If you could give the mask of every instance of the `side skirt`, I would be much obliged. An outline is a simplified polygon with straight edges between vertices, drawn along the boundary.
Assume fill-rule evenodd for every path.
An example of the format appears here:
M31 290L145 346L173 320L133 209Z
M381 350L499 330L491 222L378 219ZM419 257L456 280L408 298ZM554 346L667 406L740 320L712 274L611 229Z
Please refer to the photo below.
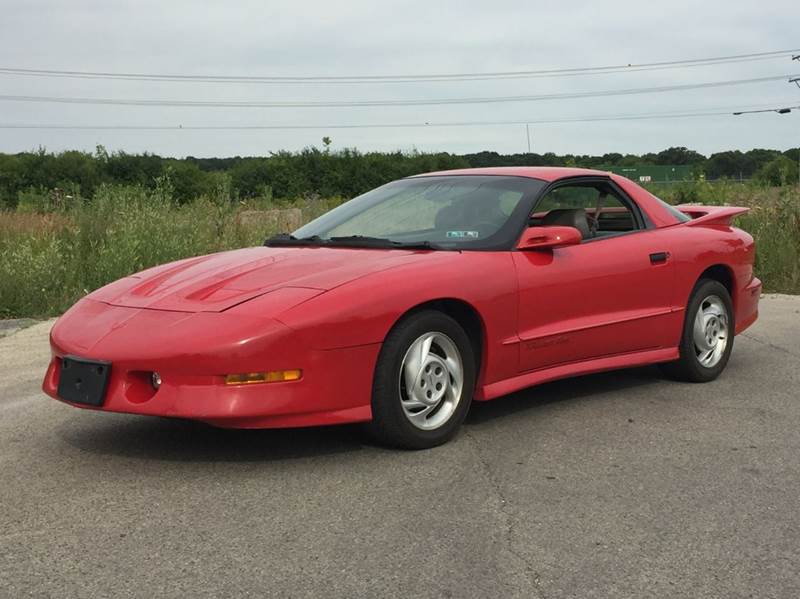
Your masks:
M679 359L679 351L677 347L672 347L621 354L577 362L563 364L521 374L512 378L485 385L477 390L474 399L478 401L487 401L529 387L550 381L578 375L583 375L610 370L654 364Z

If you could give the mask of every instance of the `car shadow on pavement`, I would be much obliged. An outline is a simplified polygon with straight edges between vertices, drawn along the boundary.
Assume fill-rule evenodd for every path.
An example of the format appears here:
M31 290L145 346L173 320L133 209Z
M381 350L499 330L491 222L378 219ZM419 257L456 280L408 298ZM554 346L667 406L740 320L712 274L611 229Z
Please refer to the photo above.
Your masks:
M665 379L656 366L646 366L563 379L535 386L486 402L474 402L464 424L471 427L474 432L481 424L524 412L533 412L547 405L562 402L581 400L589 401L605 393L664 383Z
M87 418L85 414L77 414L61 425L59 432L61 439L80 450L92 453L155 460L196 462L208 461L234 462L286 460L337 454L362 450L367 439L357 426L349 425L296 429L265 429L261 430L223 429L195 421L154 417L96 413Z
M153 460L197 462L220 462L277 461L342 454L362 451L395 451L374 445L358 425L347 425L294 429L239 430L216 428L199 422L144 416L80 412L60 424L58 436L71 446L90 453ZM465 424L473 433L478 432L483 424L522 413L534 413L549 404L571 401L591 401L594 395L663 383L656 367L646 367L566 379L544 384L491 401L473 403Z

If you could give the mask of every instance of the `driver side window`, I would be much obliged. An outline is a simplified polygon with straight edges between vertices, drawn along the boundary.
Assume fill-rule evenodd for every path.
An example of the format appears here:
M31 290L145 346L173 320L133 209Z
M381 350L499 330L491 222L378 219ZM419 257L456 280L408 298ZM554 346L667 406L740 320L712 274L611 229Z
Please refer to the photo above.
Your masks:
M610 185L603 183L576 183L557 187L538 202L530 219L530 226L558 225L576 227L581 233L584 240L617 235L640 229L638 218L627 201L620 198Z

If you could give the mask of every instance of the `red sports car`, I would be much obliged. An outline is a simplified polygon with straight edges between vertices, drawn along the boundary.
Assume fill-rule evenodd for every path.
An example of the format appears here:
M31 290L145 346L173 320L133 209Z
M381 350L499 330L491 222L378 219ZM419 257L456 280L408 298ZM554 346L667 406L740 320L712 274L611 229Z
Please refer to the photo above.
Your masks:
M416 176L389 183L344 204L294 232L269 239L261 246L182 260L126 277L87 295L59 319L51 332L52 358L42 387L51 396L81 408L195 419L223 427L264 428L363 422L381 441L398 446L424 449L453 437L473 401L486 401L545 381L604 370L659 363L669 375L697 383L714 380L726 366L735 335L756 321L761 282L753 275L754 243L750 235L731 226L731 218L747 209L731 207L670 206L622 176L584 169L515 167L447 171Z

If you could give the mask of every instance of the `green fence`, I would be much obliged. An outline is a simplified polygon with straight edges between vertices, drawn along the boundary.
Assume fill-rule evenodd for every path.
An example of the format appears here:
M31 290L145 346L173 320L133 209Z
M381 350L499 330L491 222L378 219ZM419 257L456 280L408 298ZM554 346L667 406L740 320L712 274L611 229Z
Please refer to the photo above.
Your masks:
M599 169L609 171L621 175L639 183L660 182L692 181L698 178L695 174L693 166L688 165L642 165L638 166L600 166Z

